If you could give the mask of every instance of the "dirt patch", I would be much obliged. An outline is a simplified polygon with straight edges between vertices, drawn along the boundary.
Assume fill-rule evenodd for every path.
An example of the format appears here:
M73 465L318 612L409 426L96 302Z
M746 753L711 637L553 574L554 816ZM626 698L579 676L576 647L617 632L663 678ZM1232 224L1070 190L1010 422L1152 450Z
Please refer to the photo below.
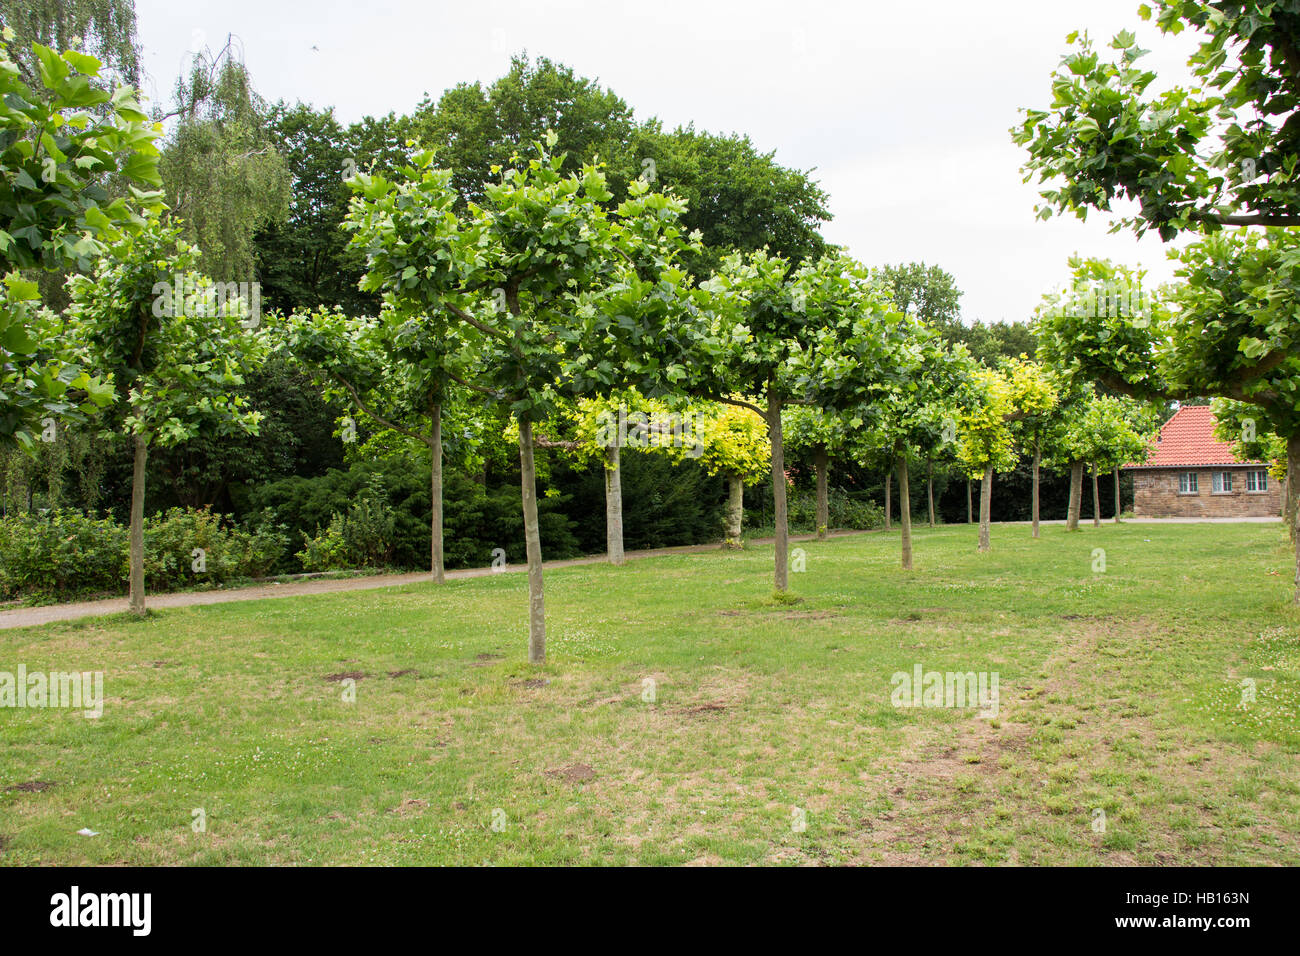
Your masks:
M54 782L38 780L34 780L12 785L5 787L6 791L15 792L42 792L50 789L55 786Z
M681 713L689 715L697 715L724 711L728 708L729 704L724 701L708 701L680 709Z
M428 806L427 801L419 799L405 799L400 805L389 810L389 813L400 816L403 816L418 812L424 809Z
M561 779L568 783L582 783L594 779L596 775L592 767L583 763L576 763L562 768L544 771L546 777Z
M521 687L528 689L537 689L550 685L549 679L539 678L531 678L521 681L512 681L510 686Z
M357 671L351 671L327 675L323 678L329 682L341 682L348 679L355 680L361 680L366 678L370 675Z
M11 838L0 833L0 853L5 852L10 844Z
M408 675L417 673L414 669L404 669L402 670L392 671L388 672L388 676L393 679L396 679Z

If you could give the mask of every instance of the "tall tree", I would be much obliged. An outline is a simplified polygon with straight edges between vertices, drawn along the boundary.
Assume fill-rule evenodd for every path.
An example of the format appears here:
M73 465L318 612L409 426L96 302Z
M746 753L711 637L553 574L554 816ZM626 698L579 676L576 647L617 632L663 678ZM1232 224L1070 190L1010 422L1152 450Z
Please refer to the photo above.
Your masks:
M149 447L177 445L202 432L218 435L257 431L261 416L233 392L243 382L246 368L259 362L266 354L265 338L248 330L248 311L242 302L220 302L209 279L194 272L198 251L179 239L176 227L164 228L155 223L119 243L99 262L93 277L73 277L71 310L75 329L102 367L112 373L120 400L130 409L124 423L134 449L130 539L130 609L136 615L144 615L143 526L145 502L145 471Z
M187 74L176 83L172 128L165 141L160 168L172 214L182 223L184 238L201 249L200 268L218 282L257 282L254 237L262 229L287 217L290 182L289 171L266 125L267 107L255 91L247 68L239 59L232 40L216 53L206 49L196 54Z

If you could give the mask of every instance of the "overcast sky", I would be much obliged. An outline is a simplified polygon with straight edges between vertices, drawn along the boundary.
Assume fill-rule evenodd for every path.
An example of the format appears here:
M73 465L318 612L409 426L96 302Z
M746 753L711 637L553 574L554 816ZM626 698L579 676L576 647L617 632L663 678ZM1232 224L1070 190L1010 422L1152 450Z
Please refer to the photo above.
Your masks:
M1147 61L1170 83L1182 76L1185 45L1164 38L1137 19L1137 0L936 0L922 5L896 2L711 2L707 0L532 0L329 2L325 0L136 0L150 96L166 98L192 47L220 45L233 32L261 95L335 107L340 121L413 109L421 98L465 81L490 82L507 71L511 54L524 51L563 62L617 93L643 118L657 116L669 127L692 122L701 130L745 133L784 165L809 170L828 193L833 220L823 233L869 266L918 260L940 265L957 277L966 319L1025 321L1043 293L1066 282L1066 257L1075 252L1144 265L1160 278L1170 274L1161 241L1108 234L1104 219L1035 221L1035 187L1021 183L1022 154L1007 134L1022 107L1044 108L1050 102L1049 79L1072 29L1086 29L1099 40L1129 27L1152 52Z

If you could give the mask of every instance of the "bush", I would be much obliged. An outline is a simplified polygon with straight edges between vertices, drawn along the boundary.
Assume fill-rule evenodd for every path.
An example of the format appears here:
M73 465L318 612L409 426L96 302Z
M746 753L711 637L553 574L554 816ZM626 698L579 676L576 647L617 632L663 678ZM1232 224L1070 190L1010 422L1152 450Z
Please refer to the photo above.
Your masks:
M95 518L73 511L56 511L0 519L0 597L61 601L83 595L124 592L129 578L129 529L109 518ZM174 509L145 521L145 578L147 591L165 591L198 585L215 585L265 574L276 564L288 543L282 530L263 522L253 527L231 527L222 517L204 509Z
M378 568L390 566L396 525L396 516L387 499L380 476L372 475L363 494L354 503L346 514L334 513L327 529L312 536L304 534L305 548L296 555L305 570L311 572L369 567Z
M92 518L75 511L54 511L41 514L22 515L0 519L0 596L6 599L21 598L51 599L108 591L120 591L128 578L129 531L110 519Z
M829 488L828 493L828 506L830 529L866 530L882 526L884 521L883 507L872 500L853 496L839 488ZM791 496L788 506L789 527L792 532L812 533L817 531L816 510L816 493L797 493Z

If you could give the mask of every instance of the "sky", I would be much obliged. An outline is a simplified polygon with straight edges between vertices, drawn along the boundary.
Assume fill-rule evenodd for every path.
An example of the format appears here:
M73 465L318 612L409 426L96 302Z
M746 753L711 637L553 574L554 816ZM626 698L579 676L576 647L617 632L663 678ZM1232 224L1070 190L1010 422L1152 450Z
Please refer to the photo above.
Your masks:
M855 3L679 0L484 0L474 3L299 0L137 0L138 29L148 73L145 94L165 102L192 49L222 46L233 33L261 96L334 107L340 121L413 109L426 94L432 97L461 82L489 83L506 72L515 53L550 57L616 92L643 118L720 133L743 132L784 166L808 170L828 194L832 219L822 234L868 266L920 261L941 266L957 280L965 319L1027 321L1043 294L1067 283L1069 255L1102 256L1148 269L1158 279L1172 275L1160 238L1109 233L1105 217L1035 219L1036 187L1022 182L1023 153L1008 134L1022 110L1050 104L1050 77L1076 28L1104 42L1121 29L1134 30L1165 86L1186 76L1187 38L1167 39L1137 17L1138 0L933 0L925 5L876 0Z

